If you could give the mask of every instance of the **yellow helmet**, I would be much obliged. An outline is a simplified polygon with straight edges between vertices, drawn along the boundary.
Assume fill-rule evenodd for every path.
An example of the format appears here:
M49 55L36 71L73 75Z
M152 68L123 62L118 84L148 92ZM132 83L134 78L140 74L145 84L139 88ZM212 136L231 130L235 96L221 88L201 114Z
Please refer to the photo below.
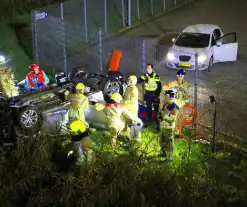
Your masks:
M129 75L128 82L129 80L131 85L136 85L137 83L137 77L135 75L131 75L130 77Z
M86 123L81 121L82 120L74 120L76 121L72 121L69 126L70 133L77 135L78 135L86 131L88 127Z
M82 83L78 83L75 87L75 90L78 91L84 91L85 87L86 86Z
M123 99L121 95L119 94L120 93L114 92L111 97L111 99L118 103L120 103Z

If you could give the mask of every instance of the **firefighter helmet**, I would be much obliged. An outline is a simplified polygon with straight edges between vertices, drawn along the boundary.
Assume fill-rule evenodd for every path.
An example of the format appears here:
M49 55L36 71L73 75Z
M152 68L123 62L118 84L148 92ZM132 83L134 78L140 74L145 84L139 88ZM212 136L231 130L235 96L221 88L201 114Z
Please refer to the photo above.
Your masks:
M87 130L88 126L87 124L80 120L75 120L71 122L69 126L70 133L75 135L79 135Z
M179 69L177 72L177 76L184 76L186 74L186 70L184 69Z
M123 100L122 96L118 93L116 92L112 94L111 99L116 102L119 103Z
M30 71L34 71L35 69L39 69L39 65L37 64L31 64L29 67Z
M84 91L85 87L86 86L82 83L77 83L75 87L75 90L78 92Z
M131 75L130 77L129 75L128 81L129 81L131 85L136 85L137 83L137 77L135 75Z

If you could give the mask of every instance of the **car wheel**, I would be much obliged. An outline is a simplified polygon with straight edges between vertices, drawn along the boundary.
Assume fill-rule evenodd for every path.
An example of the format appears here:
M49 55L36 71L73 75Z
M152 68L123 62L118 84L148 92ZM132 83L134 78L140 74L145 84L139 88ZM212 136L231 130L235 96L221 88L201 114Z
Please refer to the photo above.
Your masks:
M108 78L104 80L103 81L100 85L100 90L102 91L106 102L110 101L110 99L113 93L116 92L121 93L119 94L123 95L123 87L122 83L118 80L114 78L108 77L110 78Z
M8 99L6 95L1 92L0 93L0 109L7 109L8 107Z
M211 72L212 71L213 61L213 56L212 56L209 61L208 66L208 72Z
M73 82L73 81L80 82L87 79L88 75L88 74L85 70L85 69L78 67L75 68L74 67L68 75L70 81Z
M36 109L32 107L27 107L22 110L20 114L20 125L23 130L29 132L34 133L40 130L40 129L42 125L42 120L40 112Z

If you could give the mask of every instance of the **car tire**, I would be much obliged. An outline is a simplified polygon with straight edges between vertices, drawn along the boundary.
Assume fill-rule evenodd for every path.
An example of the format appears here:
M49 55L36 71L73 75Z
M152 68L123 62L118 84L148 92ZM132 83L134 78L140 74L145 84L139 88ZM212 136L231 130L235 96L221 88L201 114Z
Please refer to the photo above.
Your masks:
M98 78L89 78L81 82L86 86L91 88L89 89L92 91L96 91L100 90L99 85L100 87L101 80Z
M33 107L27 107L23 109L22 109L20 113L19 122L22 130L26 131L24 132L33 133L31 134L38 132L40 129L42 125L42 118L41 114L38 110Z
M8 98L4 93L0 92L0 109L7 109L8 107Z
M115 92L117 92L121 94L122 96L123 94L123 86L121 82L117 79L113 77L109 77L105 79L104 79L100 85L100 89L103 93L105 101L108 102L110 101L111 97L111 95Z
M212 71L213 61L213 57L212 55L209 61L208 68L208 72L211 72Z
M76 67L75 69L74 67L68 75L69 80L72 82L82 82L82 81L87 79L88 75L88 74L85 69L80 67Z

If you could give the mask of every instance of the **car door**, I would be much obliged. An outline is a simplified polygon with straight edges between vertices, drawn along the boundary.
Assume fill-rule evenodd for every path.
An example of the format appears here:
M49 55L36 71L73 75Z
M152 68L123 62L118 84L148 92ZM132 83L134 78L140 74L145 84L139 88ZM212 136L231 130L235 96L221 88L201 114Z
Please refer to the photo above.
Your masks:
M214 58L215 62L219 62L236 61L237 59L238 47L238 43L236 39L236 32L228 34L227 34L217 39L216 40L216 45L213 46L214 50Z

